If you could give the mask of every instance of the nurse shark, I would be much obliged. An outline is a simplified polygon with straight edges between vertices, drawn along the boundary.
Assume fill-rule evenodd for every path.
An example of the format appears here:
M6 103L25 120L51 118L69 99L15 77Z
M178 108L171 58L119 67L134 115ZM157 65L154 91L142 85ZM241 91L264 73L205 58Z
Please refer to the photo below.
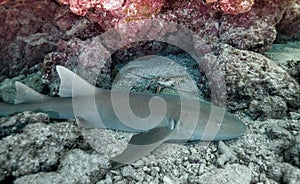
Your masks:
M174 95L170 95L147 93L129 93L130 105L131 110L139 117L147 117L150 113L153 118L142 122L137 118L128 117L126 121L138 126L132 127L122 121L114 109L112 98L116 101L122 102L128 94L127 92L97 88L90 84L80 77L68 69L62 66L57 66L56 69L61 80L59 92L59 97L50 97L39 93L25 85L19 82L15 83L17 93L15 101L15 104L11 104L0 102L0 116L7 116L24 111L43 112L48 114L50 118L57 119L65 119L76 118L80 126L86 129L97 128L103 128L136 133L132 137L124 151L110 160L111 168L115 168L134 161L149 153L161 144L165 142L175 142L184 143L190 141L212 141L233 139L242 136L246 130L246 126L242 121L232 114L226 111L221 119L210 115L213 105L208 102L199 100L184 98ZM151 113L149 107L149 102L156 97L164 100L166 105L166 111L162 113L160 108L154 108L155 113ZM154 116L164 116L158 125L152 121L158 119ZM74 81L80 87L79 92L74 93ZM92 107L95 107L96 111L92 111L88 105L83 104L93 104ZM75 107L73 103L80 104L79 106ZM200 109L195 107L195 104L199 105ZM124 117L128 111L124 110ZM184 99L185 103L181 103Z

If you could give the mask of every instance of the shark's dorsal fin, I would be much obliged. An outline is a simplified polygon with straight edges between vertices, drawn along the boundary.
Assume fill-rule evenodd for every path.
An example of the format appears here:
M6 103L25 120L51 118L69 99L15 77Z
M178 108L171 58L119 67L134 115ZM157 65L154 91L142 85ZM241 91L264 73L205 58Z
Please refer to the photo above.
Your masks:
M25 103L34 102L38 102L44 100L49 97L44 95L37 92L31 88L20 82L16 82L15 85L17 93L15 100L15 104Z
M91 94L91 91L96 89L95 88L95 87L77 75L73 72L66 68L58 65L56 68L57 71L61 80L59 91L59 96L62 97L82 96L88 95ZM75 88L73 84L75 81L76 83L76 89L73 88ZM76 93L73 93L73 90L76 90Z

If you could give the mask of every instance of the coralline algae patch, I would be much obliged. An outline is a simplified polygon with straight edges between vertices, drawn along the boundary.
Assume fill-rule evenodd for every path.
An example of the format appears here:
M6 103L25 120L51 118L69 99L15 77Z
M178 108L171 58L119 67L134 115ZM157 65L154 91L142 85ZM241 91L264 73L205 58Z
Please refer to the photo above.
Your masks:
M234 14L234 15L247 12L250 11L254 3L254 0L204 0L204 2L208 4L212 4L214 7L216 9L220 11L225 14Z
M166 0L127 0L129 1L121 0L81 0L77 1L63 0L58 0L62 3L70 6L71 11L78 15L84 16L87 12L91 9L99 10L104 9L110 12L115 15L129 17L135 17L135 18L147 16L148 17L155 14L160 11L161 8ZM254 0L213 0L201 1L197 0L193 3L202 3L210 5L213 4L214 8L226 14L236 14L248 12L251 8L254 3Z
M127 20L132 20L139 19L144 17L148 18L155 14L159 12L164 3L164 0L127 0L129 1L121 0L84 0L76 1L64 0L60 0L61 3L69 5L72 12L78 15L82 16L86 15L88 11L92 9L96 11L108 11L115 17L124 18Z

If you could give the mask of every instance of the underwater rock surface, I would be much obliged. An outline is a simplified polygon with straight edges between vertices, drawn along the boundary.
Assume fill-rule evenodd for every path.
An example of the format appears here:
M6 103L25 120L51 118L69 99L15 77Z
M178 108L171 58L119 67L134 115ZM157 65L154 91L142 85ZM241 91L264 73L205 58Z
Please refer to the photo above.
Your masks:
M70 122L56 122L50 121L46 124L34 122L28 124L17 134L4 137L0 140L1 151L0 158L1 163L0 170L2 181L11 181L15 179L16 183L58 182L71 183L77 182L86 183L112 183L135 182L153 182L208 183L240 183L239 172L243 177L243 183L255 183L259 182L276 183L296 183L300 180L299 157L299 144L300 126L299 121L291 120L280 120L270 119L266 121L255 121L241 117L248 126L248 130L244 136L235 140L216 142L208 145L204 141L197 144L180 145L176 144L163 144L151 154L133 163L103 175L101 168L107 167L109 157L116 154L126 147L127 142L131 135L127 133L108 130L94 129L80 132L80 128ZM14 121L15 118L25 116L24 112L11 117L9 121ZM90 148L90 144L97 144L96 151ZM36 119L41 114L31 114L32 119Z
M298 34L300 29L300 2L298 1L294 1L293 5L288 7L282 18L280 22L277 26L278 31L284 34L292 36Z
M29 124L22 128L18 128L19 134L13 135L7 135L0 140L0 149L1 153L0 160L1 165L0 168L0 180L3 180L8 177L17 177L29 174L40 172L50 171L57 168L60 162L59 160L62 155L69 150L83 146L82 137L78 128L70 123L71 122L46 124L41 121L37 122L36 119L40 119L40 114L33 114L29 117L24 113L12 117L7 121L16 122L16 118L22 124ZM47 123L50 123L48 118Z
M240 177L236 177L238 172L243 175L245 183L267 182L272 183L297 183L300 177L299 160L299 137L300 133L299 112L294 112L292 120L278 120L270 118L285 118L282 116L288 115L287 104L297 105L297 94L299 85L286 71L261 54L240 50L228 45L221 45L219 48L208 54L203 58L216 57L215 61L223 67L226 77L229 108L234 111L246 113L240 116L247 125L248 129L244 136L235 140L216 142L208 145L203 142L188 145L164 144L151 154L131 164L105 174L101 168L106 168L110 157L119 153L126 145L132 134L128 133L109 130L91 130L83 131L73 122L57 122L48 119L46 114L38 114L25 112L9 117L0 118L2 132L0 162L1 162L0 173L2 181L13 181L17 183L36 182L58 182L73 183L79 181L86 183L158 182L203 183L240 183ZM69 47L70 51L65 50L67 54L75 53L73 49L77 48L76 40L80 48L90 53L99 46L96 38L88 41L80 41L75 39L69 43L75 44L75 48ZM163 78L142 79L136 85L136 89L141 91L143 86L154 92ZM129 71L140 76L143 71L138 64L134 64ZM191 64L188 58L168 55L170 59ZM75 64L71 62L76 55L70 57L62 57L68 66L75 68ZM153 71L165 71L163 64L146 68ZM123 87L130 86L130 79L119 81L119 86ZM161 86L160 90L165 93L173 93L165 86ZM265 121L254 121L245 115L259 119L268 119ZM64 53L54 52L49 55L56 54L61 57ZM49 59L50 64L57 64L55 60ZM94 63L88 63L87 67L91 69ZM52 75L51 80L57 80L56 76ZM207 84L204 83L200 89L204 89ZM106 66L104 62L101 66ZM280 81L290 81L285 83Z
M0 69L0 82L6 77L12 77L30 72L29 68L43 60L43 55L57 49L57 44L59 40L67 40L76 37L84 40L104 32L111 28L118 23L121 23L124 17L102 9L98 11L88 11L85 16L79 16L72 13L68 6L64 6L55 0L35 1L30 0L22 2L16 1L7 1L3 2L0 8L1 17L0 22L1 26L0 35L0 63L2 67ZM275 39L276 33L275 26L280 22L278 28L282 33L296 35L299 31L298 25L299 10L296 0L288 0L256 1L249 11L237 15L227 14L223 14L211 4L206 5L200 1L186 1L174 2L171 0L162 1L158 0L153 8L153 12L146 12L141 11L141 15L138 19L151 17L153 13L153 16L170 22L174 21L184 25L199 35L211 42L220 42L229 44L237 48L259 52L269 49ZM239 1L230 1L229 4L242 3ZM125 6L129 5L132 1L126 1ZM169 32L168 27L163 30ZM290 26L293 30L287 31ZM142 3L142 7L148 5ZM132 18L126 22L136 19ZM88 5L88 10L92 7Z
M243 51L227 45L221 47L218 59L220 63L224 63L225 67L227 87L227 93L228 97L227 104L231 110L241 110L246 109L247 113L254 119L261 118L263 119L268 118L277 118L281 117L286 113L287 107L294 109L298 109L300 106L300 87L298 82L288 74L285 70L263 55L249 51ZM269 108L269 112L264 112ZM272 99L267 100L269 98L276 98ZM250 113L248 110L250 108Z
M293 77L297 80L300 85L300 43L299 41L295 41L293 42L281 43L273 44L272 49L264 53L264 54L275 62L285 70Z
M74 36L77 36L82 39L85 39L94 35L99 34L99 32L90 21L83 17L76 16L67 8L61 6L54 1L50 0L30 0L26 1L10 1L0 6L0 12L1 16L0 21L1 26L0 33L0 81L7 77L14 77L20 74L25 74L30 73L29 68L43 61L44 55L49 52L54 51L57 47L57 42L61 39L67 39Z
M98 182L101 178L101 173L98 168L101 167L106 160L100 158L98 154L88 153L82 150L78 149L73 149L65 154L62 158L60 162L60 167L57 171L47 172L42 172L35 174L27 175L19 178L14 182L19 184L28 183L59 183L94 183ZM78 162L79 161L84 164L74 164L74 162Z

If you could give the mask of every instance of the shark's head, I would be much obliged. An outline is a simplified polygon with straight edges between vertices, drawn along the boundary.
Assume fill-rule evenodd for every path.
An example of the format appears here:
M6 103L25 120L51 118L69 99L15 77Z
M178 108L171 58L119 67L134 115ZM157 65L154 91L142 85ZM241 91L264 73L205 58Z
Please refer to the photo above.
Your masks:
M236 138L242 136L246 130L246 126L239 118L232 114L226 111L225 108L221 108L210 104L210 103L200 101L200 108L198 113L196 109L188 108L188 111L183 111L182 115L179 119L175 118L176 122L176 128L175 132L171 138L171 141L176 140L173 142L196 141L202 140L209 141L222 140L226 140Z
M192 135L188 141L197 141L201 140L208 141L227 140L237 138L243 135L245 132L247 128L246 126L240 119L233 115L225 111L225 112L224 116L217 117L213 116L208 117L209 115L205 118L200 119L198 124L197 126L193 131ZM182 130L181 130L180 132L186 132ZM186 129L186 126L182 128Z
M234 115L227 112L225 112L223 120L221 124L218 132L214 140L224 140L237 138L241 136L246 132L247 128L245 124L237 117Z

